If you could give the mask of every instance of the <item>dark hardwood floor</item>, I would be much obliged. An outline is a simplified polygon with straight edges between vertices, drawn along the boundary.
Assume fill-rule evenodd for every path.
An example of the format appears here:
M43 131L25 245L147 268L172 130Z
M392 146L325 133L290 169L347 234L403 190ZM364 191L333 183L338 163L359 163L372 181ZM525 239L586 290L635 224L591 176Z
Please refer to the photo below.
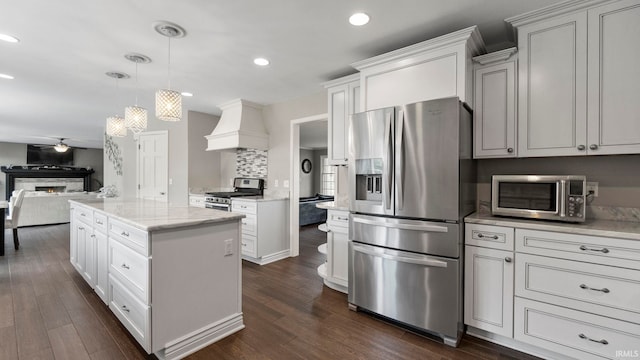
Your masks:
M347 310L346 295L324 287L315 269L324 261L324 255L317 253L317 246L325 241L325 235L312 225L301 230L300 256L261 266L243 262L243 306L245 329L191 355L190 359L420 359L537 359L530 356L465 335L459 347L455 349L388 324L368 315ZM104 304L69 263L69 225L20 228L21 249L14 251L10 231L6 231L5 256L0 259L0 359L143 359L148 357Z

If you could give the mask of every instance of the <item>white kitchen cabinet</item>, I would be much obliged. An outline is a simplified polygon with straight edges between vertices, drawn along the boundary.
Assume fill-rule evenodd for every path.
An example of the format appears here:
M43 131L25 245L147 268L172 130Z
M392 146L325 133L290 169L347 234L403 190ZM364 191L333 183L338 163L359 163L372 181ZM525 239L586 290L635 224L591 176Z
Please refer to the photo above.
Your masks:
M365 111L392 106L396 106L440 98L457 96L462 101L473 107L473 70L471 57L485 53L484 43L478 29L474 26L368 59L352 64L360 73L361 97L361 110Z
M108 239L106 234L94 229L96 253L96 277L95 290L98 295L105 304L108 304L109 295L108 294L109 288L108 265Z
M249 199L232 199L232 212L245 214L245 218L241 220L242 228L242 237L241 241L242 259L262 265L289 257L288 218L288 199L261 200Z
M640 56L640 5L637 0L627 0L614 2L588 10L588 149L588 154L611 154L640 153L640 103L637 98L640 93L640 68L637 63Z
M575 2L575 6L569 8L564 2L550 8L507 19L518 31L519 66L518 87L518 157L589 155L635 153L640 152L640 106L636 98L640 90L640 72L635 61L640 55L640 45L637 40L640 35L640 9L636 0L612 1L600 6L593 6L594 2Z
M511 338L513 337L513 313L514 277L513 228L471 224L467 224L465 231L465 287L464 310L465 324L496 334ZM507 247L511 246L509 250L499 250Z
M340 210L327 210L327 252L326 273L325 284L334 289L342 292L347 293L348 281L348 252L349 212Z
M89 285L94 289L96 280L96 237L93 230L93 211L85 207L77 206L74 209L74 220L72 226L73 235L71 243L75 243L75 251L69 251L75 253L75 264L72 260L73 265Z
M474 71L474 158L508 158L517 156L516 135L517 126L516 105L516 66L517 48L512 48L472 58L475 62Z
M349 116L360 111L360 91L359 74L355 74L328 82L323 85L327 88L328 94L328 161L330 165L346 165L348 157L348 136Z

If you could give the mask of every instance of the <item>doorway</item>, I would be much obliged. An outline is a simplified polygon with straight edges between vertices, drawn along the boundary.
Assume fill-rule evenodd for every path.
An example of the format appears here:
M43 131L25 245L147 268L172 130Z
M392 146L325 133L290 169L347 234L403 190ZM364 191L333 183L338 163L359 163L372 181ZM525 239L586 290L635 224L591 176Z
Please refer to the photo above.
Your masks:
M138 134L137 157L137 198L168 202L168 131L163 131L145 132Z
M302 163L301 152L301 144L303 149L317 148L321 148L320 142L323 138L326 150L328 118L328 114L320 114L303 118L292 120L290 130L290 153L292 157L290 173L291 184L290 201L290 257L298 256L300 251L299 237L300 233L300 218L299 207L300 209ZM306 158L311 161L310 170L311 174L314 166L312 159ZM317 170L321 170L320 162L315 166ZM305 170L309 168L309 164L305 161ZM303 194L308 193L309 189L305 188Z

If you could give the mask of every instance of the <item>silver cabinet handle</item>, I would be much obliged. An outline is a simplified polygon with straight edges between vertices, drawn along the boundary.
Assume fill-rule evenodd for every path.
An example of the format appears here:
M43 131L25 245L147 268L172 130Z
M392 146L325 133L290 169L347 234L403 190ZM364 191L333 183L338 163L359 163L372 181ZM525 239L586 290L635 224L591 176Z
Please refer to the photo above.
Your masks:
M79 230L85 230L85 228L83 227L79 227Z
M347 218L343 217L336 217L337 220L341 220L345 221L349 220L348 216Z
M596 144L591 144L589 147L590 150L596 150L598 149L598 145Z
M578 145L577 148L579 151L584 151L586 149L585 145Z
M128 270L129 268L130 270L130 266L129 266L124 263L120 266L123 268Z
M242 221L242 225L247 225L247 222L246 221Z
M164 195L167 193L164 192L160 192L160 195Z
M581 333L581 334L578 335L579 338L594 342L599 343L604 345L608 345L609 344L607 340L603 339L599 340L592 339Z
M248 245L246 243L242 243L242 246L245 247Z
M514 149L510 147L507 149L508 154L509 153L513 153L514 151Z
M244 205L240 205L240 208L245 209L248 207Z
M84 217L87 215L84 213L79 214Z
M607 288L605 288L599 289L590 287L584 284L582 284L578 287L582 288L580 289L591 290L605 293L609 293L611 291Z
M510 257L505 257L505 262L510 263L512 262L512 258Z
M130 312L130 308L129 310L126 305L122 305L122 310L128 313Z
M95 238L97 237L93 234L91 234L90 236L91 238Z
M480 233L478 233L477 237L480 238L485 238L485 237L496 240L500 237L496 236L498 235L486 236L484 234Z
M583 251L592 251L596 252L609 253L609 251L607 248L597 249L593 248L589 248L586 246L585 245L581 245L579 249Z
M121 234L122 236L129 237L130 235L128 232L124 231L122 231Z
M96 223L100 225L104 224L103 223L103 222L97 219L96 218Z

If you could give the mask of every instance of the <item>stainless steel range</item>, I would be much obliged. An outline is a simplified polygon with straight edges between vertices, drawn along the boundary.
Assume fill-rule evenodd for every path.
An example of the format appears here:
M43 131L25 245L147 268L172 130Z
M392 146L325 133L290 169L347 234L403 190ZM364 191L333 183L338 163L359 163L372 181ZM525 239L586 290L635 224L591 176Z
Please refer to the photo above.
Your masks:
M259 196L263 196L264 184L264 179L250 178L234 178L234 192L206 192L205 203L206 208L228 211L231 211L231 199L236 197Z

